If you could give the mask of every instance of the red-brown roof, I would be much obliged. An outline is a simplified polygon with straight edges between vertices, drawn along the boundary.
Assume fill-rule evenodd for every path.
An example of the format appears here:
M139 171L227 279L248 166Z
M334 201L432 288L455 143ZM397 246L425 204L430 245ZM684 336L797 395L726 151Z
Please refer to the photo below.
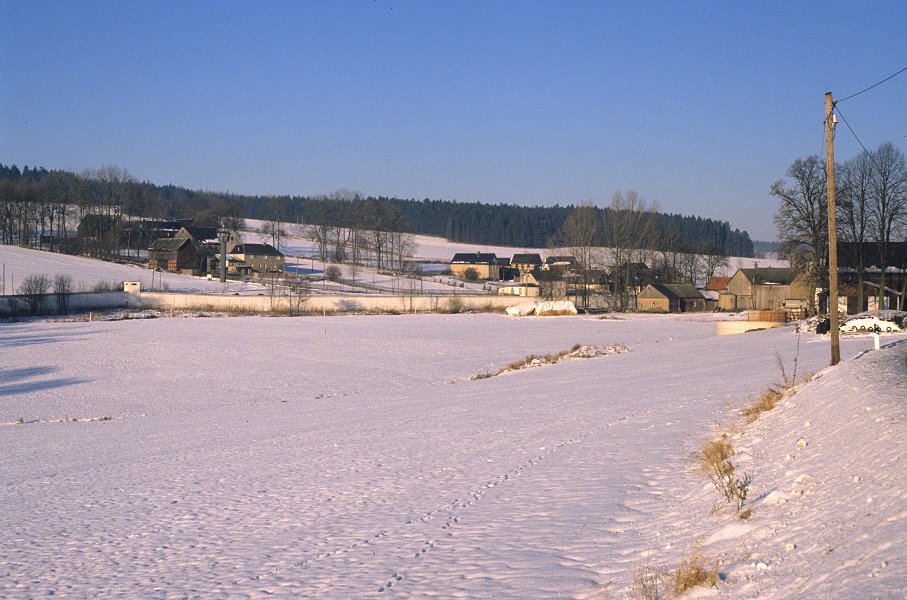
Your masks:
M706 291L718 291L718 292L727 290L731 277L719 277L711 277L703 289Z

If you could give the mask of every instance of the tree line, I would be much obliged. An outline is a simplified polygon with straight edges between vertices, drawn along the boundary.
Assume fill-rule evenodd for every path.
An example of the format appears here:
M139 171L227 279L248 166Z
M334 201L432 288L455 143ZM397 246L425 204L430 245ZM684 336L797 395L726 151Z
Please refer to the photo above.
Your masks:
M907 242L907 165L903 152L891 143L884 143L874 150L864 152L842 163L835 163L836 236L842 243L841 261L853 267L856 279L857 306L863 306L864 273L871 259L881 268L879 285L882 290L886 285L886 266L891 266L890 259L895 244ZM793 161L787 170L785 179L780 179L771 186L771 193L782 202L774 218L779 235L781 253L797 268L809 274L813 287L828 287L828 203L826 162L815 155Z
M402 234L425 234L478 245L502 245L522 247L544 247L557 243L559 232L575 206L528 207L509 204L461 203L445 200L419 200L366 196L344 191L322 196L254 196L204 191L138 181L126 170L112 165L77 173L58 170L0 165L0 239L2 243L40 246L47 236L65 237L88 214L102 215L120 221L151 219L192 219L195 226L215 226L225 219L230 227L240 226L244 218L264 220L276 247L288 224L305 225L314 236L321 226L322 252L327 252L326 228L331 228L333 251L342 257L357 250L357 239L343 240L343 236L356 236L353 230L371 231L373 237L389 233L386 240L371 240L380 263L399 255ZM727 222L699 217L656 212L654 229L638 242L654 250L702 253L717 250L724 255L753 256L753 244L746 232L731 228ZM609 225L597 229L596 245L610 246L617 242ZM612 207L592 208L601 224L609 224L615 217Z

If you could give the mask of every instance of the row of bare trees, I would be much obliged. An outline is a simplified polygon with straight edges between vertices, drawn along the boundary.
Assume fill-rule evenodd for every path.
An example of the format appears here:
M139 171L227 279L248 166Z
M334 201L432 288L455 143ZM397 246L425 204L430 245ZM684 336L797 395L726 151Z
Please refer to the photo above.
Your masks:
M870 245L875 247L880 270L880 290L886 287L886 270L893 243L907 241L907 165L903 152L890 143L883 143L877 149L863 153L835 167L835 185L837 236L840 241L851 242L847 247L851 255L844 258L854 266L857 283L857 306L863 306L864 273L867 265L866 247ZM808 273L813 287L827 287L828 255L828 239L827 230L828 208L826 164L816 155L793 161L786 173L787 180L779 180L772 185L771 193L782 202L775 218L782 252L796 268Z
M362 200L359 195L340 190L327 198L331 200L351 202L356 207L353 226L342 226L331 224L326 218L304 226L303 234L316 243L320 260L349 264L355 270L356 265L370 265L380 269L403 271L414 249L414 236L406 230L406 225L392 206L372 198Z
M620 310L626 309L638 282L635 277L641 264L664 273L679 274L683 280L694 283L706 280L727 264L727 257L722 246L717 240L703 248L691 248L684 245L676 231L664 231L657 203L647 201L635 191L619 192L614 194L605 219L602 211L590 204L584 204L577 207L567 216L554 243L566 248L575 261L576 282L581 304L587 306L596 271L607 270L613 286L614 297ZM659 250L654 250L656 239ZM609 247L602 246L605 239Z
M73 244L72 233L85 217L95 215L94 228L73 250L99 256L120 255L125 247L126 255L136 254L147 241L145 237L130 235L134 230L130 222L146 219L164 220L192 216L197 226L215 226L224 218L232 228L241 228L243 208L238 198L229 195L192 192L171 186L156 187L146 182L139 182L125 169L112 165L86 170L79 174L61 171L0 166L0 244L14 244L59 250L63 244Z

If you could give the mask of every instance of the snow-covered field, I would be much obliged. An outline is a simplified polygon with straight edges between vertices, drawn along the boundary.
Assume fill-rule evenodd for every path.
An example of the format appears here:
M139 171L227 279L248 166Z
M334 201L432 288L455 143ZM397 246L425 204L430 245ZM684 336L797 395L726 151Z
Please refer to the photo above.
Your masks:
M701 597L903 598L907 590L907 494L905 398L907 334L882 336L883 350L873 351L868 335L843 338L844 364L827 370L828 341L790 327L717 338L712 316L510 318L497 315L423 315L419 316L171 318L98 322L31 321L0 324L0 593L2 597L255 597L634 598L630 583L639 569L670 570L698 546L704 555L722 560L718 588L692 592ZM776 353L790 371L821 375L733 438L738 469L752 473L751 519L742 522L727 508L712 512L717 495L690 457L703 441L740 421L734 412L780 378ZM577 344L607 346L621 342L629 351L472 380L528 355L563 351Z

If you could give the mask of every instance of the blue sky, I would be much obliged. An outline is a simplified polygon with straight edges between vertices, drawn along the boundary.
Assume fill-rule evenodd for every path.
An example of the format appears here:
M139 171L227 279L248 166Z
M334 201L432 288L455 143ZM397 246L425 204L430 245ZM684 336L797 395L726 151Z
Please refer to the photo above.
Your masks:
M794 159L824 151L822 128L823 94L829 90L841 99L907 66L907 3L718 2L714 3L576 2L28 2L0 0L0 162L80 171L110 163L125 168L139 179L203 189L259 194L318 194L347 189L373 195L539 205L590 201L605 206L615 191L633 189L666 211L727 220L756 239L775 239L772 216L778 206L767 190ZM840 109L868 148L889 140L907 151L907 72L872 91L841 104ZM842 124L835 139L838 160L856 155L860 146Z

